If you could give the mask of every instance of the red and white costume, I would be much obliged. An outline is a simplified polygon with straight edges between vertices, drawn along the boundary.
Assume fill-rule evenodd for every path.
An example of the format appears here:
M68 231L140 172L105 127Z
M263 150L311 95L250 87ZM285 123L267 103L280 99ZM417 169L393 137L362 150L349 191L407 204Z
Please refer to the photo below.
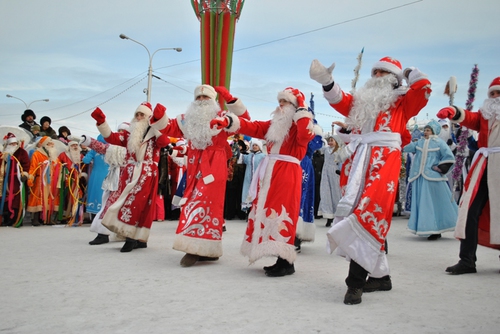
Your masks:
M478 131L478 138L477 143L479 148L474 156L472 165L465 181L464 186L463 194L460 200L458 219L455 231L455 237L461 239L465 239L466 235L465 231L468 213L478 189L479 182L482 178L486 169L487 175L489 202L482 211L479 218L478 233L478 244L492 248L500 249L500 206L490 204L500 202L500 188L497 186L500 182L500 177L498 171L500 167L500 98L498 97L493 101L485 101L485 104L490 103L491 107L480 109L478 113L458 108L458 112L452 121L473 130ZM500 91L500 79L498 79L497 86L492 87Z
M418 69L414 69L410 76L408 89L400 87L394 90L395 98L385 110L373 110L374 116L353 129L347 149L350 156L343 164L340 183L343 196L339 202L332 227L327 233L328 241L327 250L332 253L336 248L338 254L361 265L372 276L377 278L389 275L389 268L384 249L385 239L390 228L401 165L401 146L409 143L411 138L406 126L411 117L415 117L427 103L431 92L430 81ZM355 97L342 91L336 82L332 89L324 92L324 96L332 107L342 115L349 117L355 103ZM391 74L396 65L392 63L393 59L386 57L377 64L382 68L389 62L387 69ZM399 65L395 72L402 73L400 64L396 61ZM400 85L403 77L397 76Z
M278 127L275 118L267 121L251 121L241 118L233 117L234 121L229 130L260 139L266 140L267 154L261 162L255 172L249 194L253 200L246 231L241 247L241 253L249 258L249 262L253 263L263 257L277 256L291 263L295 262L296 254L294 243L300 209L302 178L302 169L299 162L305 157L309 141L314 137L312 118L312 114L305 109L297 109L294 105L283 106L283 114L289 114L285 122L280 122ZM290 90L286 89L278 94L278 99L297 102ZM277 109L275 115L282 112Z
M119 235L143 242L147 242L152 224L154 211L150 209L156 200L158 181L158 164L161 147L167 146L170 141L168 137L160 132L169 121L165 114L161 119L150 125L142 138L138 138L133 130L134 121L131 122L130 132L112 132L107 122L102 123L97 127L107 143L127 148L125 159L125 165L121 168L118 189L111 193L103 209L104 215L101 223L111 231ZM152 115L151 106L147 103L142 103L135 112L142 112L147 117Z
M186 187L182 198L179 203L182 206L173 249L195 255L217 258L223 255L222 244L222 232L224 221L223 215L225 192L227 176L227 161L232 155L227 139L232 133L221 130L210 130L210 119L203 124L199 124L199 130L191 127L186 113L178 116L174 119L170 119L169 124L163 132L171 137L183 138L188 141L186 175ZM194 146L193 141L196 137L196 132L203 132L207 130L213 132L208 142L204 148ZM209 85L201 85L196 89L195 94L210 96L214 106L216 106L215 98L217 93ZM228 105L228 109L238 115L249 117L245 107L239 99ZM225 111L214 112L213 118L225 115ZM199 90L206 90L202 93L196 91Z

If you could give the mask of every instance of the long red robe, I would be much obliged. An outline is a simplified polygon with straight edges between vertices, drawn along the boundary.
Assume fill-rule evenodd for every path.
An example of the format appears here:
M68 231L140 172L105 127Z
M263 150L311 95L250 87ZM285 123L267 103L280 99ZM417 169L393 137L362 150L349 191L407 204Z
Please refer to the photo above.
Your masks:
M427 104L431 91L429 80L423 77L411 85L404 95L399 96L392 107L388 110L379 112L373 128L365 133L360 133L361 137L370 134L385 136L396 136L398 140L392 140L390 147L376 143L366 146L366 160L363 166L357 166L356 170L350 170L356 154L362 154L360 145L343 165L341 177L341 188L344 193L335 214L336 218L332 227L327 233L330 252L338 248L338 253L348 259L352 259L364 268L374 277L381 277L389 274L388 264L384 251L384 243L391 224L394 204L398 187L398 181L401 165L401 156L400 147L409 143L411 137L406 127L407 122L413 117ZM326 100L341 102L329 104L338 112L347 117L353 105L353 96L341 91L342 97L333 96L335 89L325 93ZM350 187L359 182L356 196L347 197L346 193ZM351 201L350 205L343 205L347 200Z
M305 157L309 141L314 137L313 127L311 120L312 114L306 111L296 113L292 124L285 138L281 144L266 143L268 154L260 164L265 170L250 211L245 236L241 246L241 253L249 258L251 264L264 256L279 256L291 263L295 262L296 255L294 243L300 209L302 178L302 169L299 162ZM251 122L240 118L240 127L237 132L256 138L264 139L273 121L257 121Z

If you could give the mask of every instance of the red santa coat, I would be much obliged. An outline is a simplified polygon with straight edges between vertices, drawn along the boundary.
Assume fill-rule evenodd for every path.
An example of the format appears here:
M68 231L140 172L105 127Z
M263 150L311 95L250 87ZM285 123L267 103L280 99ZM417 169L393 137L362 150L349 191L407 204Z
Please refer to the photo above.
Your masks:
M173 248L186 253L210 257L222 257L222 230L224 222L223 213L227 172L227 162L232 154L226 138L234 133L221 131L212 137L212 144L201 150L194 147L188 142L186 174L186 186L183 197L180 201L181 210ZM184 138L184 113L175 119L171 119L168 126L162 131L172 137ZM239 99L232 104L228 104L228 108L236 114L249 118L245 107ZM219 112L220 117L227 112Z
M355 261L375 277L381 277L389 274L389 270L384 251L385 239L390 228L398 184L398 180L401 166L401 147L409 143L411 138L406 126L411 117L415 117L427 103L431 92L430 83L426 78L422 77L418 81L414 82L405 93L400 96L389 110L380 112L377 117L372 132L360 134L361 143L366 140L366 145L361 145L355 148L351 157L344 163L340 181L343 195L336 212L336 219L333 226L327 233L330 252L338 248L338 254ZM347 117L353 105L353 96L341 91L342 97L331 95L340 90L332 90L324 93L327 100L341 102L329 104L338 112ZM350 172L356 160L356 156L364 154L366 160Z
M465 231L467 216L470 205L473 201L478 189L477 185L481 179L487 166L488 189L489 201L479 217L478 236L478 244L492 248L500 249L500 207L497 205L489 206L490 203L500 203L500 188L492 185L497 185L500 181L498 174L498 170L500 166L500 121L493 119L487 120L483 115L481 111L477 112L473 112L466 110L460 110L460 114L458 119L452 121L473 130L478 131L478 138L477 143L479 148L479 152L486 148L491 150L496 149L495 153L492 152L486 155L482 153L477 153L464 183L463 195L460 200L459 207L459 213L454 236L460 239L465 239Z
M296 255L294 242L300 209L302 178L302 169L299 162L305 157L309 141L314 137L312 118L312 114L304 110L296 113L291 126L286 137L281 144L266 143L268 154L261 162L256 173L263 173L248 218L247 228L241 248L241 253L249 258L251 264L264 256L279 256L291 263L295 262ZM255 138L265 139L272 121L257 121L251 122L240 118L235 127L239 127L238 132Z
M125 157L126 163L121 172L117 191L111 193L103 210L104 214L102 224L111 231L123 236L137 240L147 242L152 224L154 211L150 208L156 203L158 180L158 164L161 147L165 147L170 142L168 136L161 134L160 130L167 124L168 120L165 115L161 120L151 126L142 141L138 152L132 152L128 149ZM106 122L97 127L100 132L109 144L126 147L130 136L129 132L112 132L109 126Z
M64 177L63 182L65 189L65 194L64 198L60 198L60 203L63 203L64 213L66 216L60 218L68 218L67 224L71 226L76 221L78 205L82 198L84 193L83 187L80 183L80 177L84 177L87 178L87 165L82 163L76 164L73 162L67 152L63 152L57 157L62 165L62 177ZM79 224L83 224L83 211L79 213ZM84 210L82 205L81 210Z
M12 157L6 157L4 152L4 157L0 152L0 158L3 158L2 164L6 167L6 159L11 159L10 173L5 175L4 174L3 186L8 185L8 189L6 190L5 207L10 208L16 209L20 208L21 202L21 194L20 190L21 180L21 175L28 176L28 173L30 165L30 161L28 153L23 148L19 147L13 154ZM0 191L2 188L0 186ZM0 196L2 196L1 192Z

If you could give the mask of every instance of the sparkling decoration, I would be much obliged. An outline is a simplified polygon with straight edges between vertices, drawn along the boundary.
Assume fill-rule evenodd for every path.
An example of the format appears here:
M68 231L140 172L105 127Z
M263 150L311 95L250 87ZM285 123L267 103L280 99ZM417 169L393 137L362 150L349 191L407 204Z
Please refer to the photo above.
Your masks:
M469 136L469 130L463 127L461 133L457 140L458 141L457 145L456 160L452 174L452 179L457 182L461 179L462 169L466 155L467 139ZM475 97L476 90L479 71L476 63L472 70L471 76L469 84L468 94L468 98L466 102L466 110L472 110Z

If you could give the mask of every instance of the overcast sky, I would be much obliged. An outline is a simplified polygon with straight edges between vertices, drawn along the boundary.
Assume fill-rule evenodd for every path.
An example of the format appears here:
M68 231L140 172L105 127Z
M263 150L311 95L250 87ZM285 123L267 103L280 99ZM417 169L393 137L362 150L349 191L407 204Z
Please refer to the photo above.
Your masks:
M232 94L241 98L254 119L267 120L277 104L276 94L289 85L298 88L308 96L314 93L317 119L325 131L331 131L331 121L343 119L323 99L320 85L309 78L309 65L315 57L327 66L336 61L334 78L345 90L349 91L358 54L363 47L365 51L358 86L363 85L370 75L371 66L382 57L389 56L399 59L404 67L415 66L428 74L433 86L433 93L426 108L419 115L419 119L433 118L440 108L448 104L448 97L443 95L445 85L450 76L456 76L459 85L454 104L465 106L471 70L476 63L480 70L475 107L480 107L486 97L486 90L493 78L500 75L500 39L499 28L500 6L497 0L422 0L418 1L384 0L353 0L349 1L329 0L246 0L236 30L231 85ZM39 119L46 115L52 118L54 130L65 124L75 134L98 134L90 112L98 105L105 112L112 127L123 121L131 120L135 108L146 99L148 56L145 48L131 41L118 38L122 33L146 45L151 53L160 48L182 47L183 52L159 51L153 59L154 74L162 79L152 78L152 104L163 103L170 118L183 113L192 99L194 87L200 83L200 25L189 0L84 0L18 0L14 1L2 0L0 4L0 37L3 45L0 55L0 125L19 125L25 106L23 102L5 96L9 94L24 100L28 104L36 100L49 98L50 102L35 102L31 106Z

